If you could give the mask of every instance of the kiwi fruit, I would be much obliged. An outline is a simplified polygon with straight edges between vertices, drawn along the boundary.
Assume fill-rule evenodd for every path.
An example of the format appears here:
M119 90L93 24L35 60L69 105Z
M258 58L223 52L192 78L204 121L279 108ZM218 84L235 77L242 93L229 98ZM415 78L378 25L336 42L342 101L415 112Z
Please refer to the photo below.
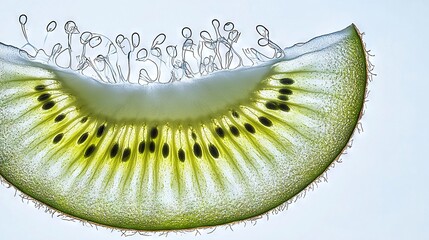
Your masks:
M237 33L231 23L226 23L223 30L231 34L212 40L207 31L200 32L204 43L199 45L215 51L211 58L200 58L198 71L192 70L184 57L178 62L173 61L172 75L163 83L159 73L164 62L158 64L154 72L142 69L139 76L146 84L132 83L127 67L119 68L110 61L112 55L100 56L103 67L99 68L88 58L71 67L73 59L70 48L65 50L57 45L43 62L35 54L0 43L0 176L18 190L48 207L75 218L97 224L120 229L155 231L189 229L213 226L249 219L276 208L294 197L322 175L341 154L347 145L361 117L369 71L367 55L359 32L354 24L340 31L317 37L305 43L282 49L271 41L265 28L258 25L257 30L262 37L259 42L261 46L268 46L275 54L271 57L253 49L245 49L245 55L254 65L245 66L232 46L222 55L220 46L231 46ZM156 62L161 53L160 45L166 38L159 34L150 50L142 49L136 56L137 60ZM139 36L133 34L131 40L119 35L113 47L129 56L139 44ZM80 41L94 47L104 40L93 33L85 32L80 35ZM184 28L182 34L187 42L182 49L183 57L198 45L191 40L189 28ZM55 53L67 54L69 62L65 66L53 61ZM80 33L74 23L68 22L65 28L69 36ZM179 56L173 46L166 49L170 57ZM214 20L215 32L219 32L219 22Z

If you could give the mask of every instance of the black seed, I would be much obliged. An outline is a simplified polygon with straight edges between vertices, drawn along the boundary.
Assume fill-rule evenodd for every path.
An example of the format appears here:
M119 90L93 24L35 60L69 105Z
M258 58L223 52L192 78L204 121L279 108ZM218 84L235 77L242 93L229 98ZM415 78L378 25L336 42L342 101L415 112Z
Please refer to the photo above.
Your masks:
M272 124L271 120L268 119L268 118L261 116L263 117L260 117L258 118L261 124L263 124L263 125L268 127L272 126Z
M89 134L87 133L89 132L85 132L85 133L81 135L77 142L79 144L81 144L87 140Z
M118 154L119 148L119 144L117 143L115 143L112 148L110 152L110 157L113 158Z
M181 162L184 162L185 160L185 153L183 149L179 149L178 152L178 157Z
M238 128L234 126L230 126L230 130L233 135L235 136L239 136L240 133L239 132Z
M255 134L255 129L251 124L247 123L245 123L244 126L247 131L253 134L254 132Z
M235 111L232 111L232 116L236 118L239 118L239 114Z
M291 90L287 88L283 88L279 90L279 93L282 94L291 95L292 94L292 90Z
M54 120L55 122L59 122L63 120L65 118L65 114L61 114L57 116Z
M129 160L131 153L131 149L129 148L125 148L122 155L122 162L125 162Z
M162 149L162 154L165 159L169 154L169 145L166 143L164 143Z
M154 153L155 149L155 142L153 141L151 141L149 145L149 151L152 153Z
M284 95L279 95L278 98L279 100L286 101L288 100L288 97Z
M83 123L87 122L88 118L89 117L84 117L81 119L81 123Z
M290 78L284 78L280 80L280 83L286 85L290 85L294 83L294 81Z
M94 144L93 144L89 146L86 150L84 154L84 157L87 158L94 152L96 148Z
M215 130L218 136L222 138L224 138L225 132L224 134L224 130L220 127L217 127Z
M143 153L145 149L145 141L141 141L139 144L138 149L139 153Z
M268 102L265 104L266 108L273 110L278 110L278 106L277 103L273 102Z
M210 153L214 158L218 158L219 156L219 152L216 146L212 144L209 144L208 148Z
M45 87L44 85L39 85L34 88L36 91L42 91L46 88Z
M195 140L197 139L197 135L193 132L191 134L192 139Z
M199 158L201 158L202 154L202 150L200 145L197 143L196 142L193 146L193 151L195 156Z
M150 136L153 140L154 139L158 136L158 129L155 127L153 127L150 132Z
M279 104L279 109L283 111L287 111L286 112L290 111L290 110L289 106L283 103Z
M42 107L43 110L48 110L52 108L55 104L55 102L51 101L44 103Z
M58 134L54 137L53 142L55 144L56 144L60 141L61 141L64 135L65 134L62 133Z
M96 136L99 137L101 137L103 134L105 129L105 125L104 124L100 126L99 127L97 130Z
M37 100L41 102L46 100L50 98L51 96L51 94L47 93L43 93L45 94L41 94L37 99L39 99Z

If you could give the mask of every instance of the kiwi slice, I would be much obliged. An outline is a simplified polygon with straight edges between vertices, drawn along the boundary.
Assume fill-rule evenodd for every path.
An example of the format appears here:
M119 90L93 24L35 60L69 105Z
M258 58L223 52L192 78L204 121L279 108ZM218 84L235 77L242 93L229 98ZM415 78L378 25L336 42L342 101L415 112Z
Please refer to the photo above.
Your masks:
M151 231L186 229L213 226L253 218L279 206L298 194L314 181L341 155L356 127L362 111L368 76L368 63L360 32L352 25L341 31L314 38L308 42L278 51L280 56L257 62L254 66L215 71L182 81L158 82L144 85L112 80L104 75L108 81L100 81L70 69L36 61L23 50L0 43L0 176L20 191L45 205L75 218L116 228ZM158 51L157 43L163 42L161 34L150 51ZM82 34L81 39L96 42L96 38ZM67 30L73 35L73 24L69 23ZM182 33L187 40L189 35L186 27ZM125 39L116 39L120 47ZM257 52L254 57L264 58Z

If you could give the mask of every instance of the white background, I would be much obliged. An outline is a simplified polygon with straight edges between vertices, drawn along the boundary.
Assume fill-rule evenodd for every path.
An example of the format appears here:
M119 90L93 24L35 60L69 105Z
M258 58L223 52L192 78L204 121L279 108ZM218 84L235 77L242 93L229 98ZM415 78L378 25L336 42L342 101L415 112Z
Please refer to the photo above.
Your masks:
M365 132L355 135L353 147L343 158L343 163L338 165L328 173L329 183L320 184L317 189L290 206L288 210L261 220L255 226L242 224L233 227L233 231L222 226L210 234L203 232L199 237L192 233L148 237L134 236L126 239L314 239L322 240L357 239L429 239L429 194L427 173L429 169L428 152L428 90L428 42L429 4L425 1L375 1L363 0L346 3L346 1L228 1L224 0L204 1L151 1L147 3L138 3L144 1L91 1L84 0L62 1L0 1L0 42L17 45L23 43L17 19L22 12L29 16L29 29L33 31L33 36L40 32L39 38L44 38L43 27L52 19L62 24L68 20L75 20L80 28L103 33L113 38L119 33L129 34L138 30L147 45L158 32L165 32L169 38L179 35L183 26L191 26L195 34L204 28L208 29L213 18L234 22L243 35L250 35L249 42L255 41L254 27L261 23L270 29L271 37L283 47L308 40L315 36L339 30L354 22L364 33L367 46L375 56L371 59L377 76L369 86L370 93L365 115L362 121ZM14 190L0 186L0 239L30 239L35 240L64 239L124 239L120 233L61 220L35 208L32 204L23 203L19 197L14 197Z

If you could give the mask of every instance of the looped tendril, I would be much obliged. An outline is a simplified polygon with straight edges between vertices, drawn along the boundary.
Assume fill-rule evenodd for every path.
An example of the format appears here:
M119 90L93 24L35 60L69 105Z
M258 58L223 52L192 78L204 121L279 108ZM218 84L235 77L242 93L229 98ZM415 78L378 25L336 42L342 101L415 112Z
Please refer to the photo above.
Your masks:
M56 65L60 67L78 71L85 75L107 83L138 83L143 85L155 82L164 83L204 76L220 70L238 68L246 65L242 55L236 50L241 34L232 22L227 22L223 25L216 19L212 20L212 33L206 30L200 31L198 39L193 39L193 31L188 27L182 28L181 33L183 40L182 44L164 46L167 36L163 33L159 34L154 38L150 47L140 47L141 41L139 33L135 32L129 37L123 34L117 35L114 41L101 34L87 31L80 32L75 22L71 21L65 22L64 31L67 36L67 42L66 46L58 42L47 48L49 51L34 46L29 40L26 28L28 17L24 14L19 17L22 33L26 42L23 47L30 48L28 56L34 60ZM284 57L284 51L270 39L268 28L258 24L255 29L260 36L257 42L260 47L268 49L271 55L264 54L254 48L242 48L244 55L250 61L250 65L259 64L270 60ZM49 34L58 30L56 21L51 21L46 27L45 44ZM76 35L80 35L76 41Z

